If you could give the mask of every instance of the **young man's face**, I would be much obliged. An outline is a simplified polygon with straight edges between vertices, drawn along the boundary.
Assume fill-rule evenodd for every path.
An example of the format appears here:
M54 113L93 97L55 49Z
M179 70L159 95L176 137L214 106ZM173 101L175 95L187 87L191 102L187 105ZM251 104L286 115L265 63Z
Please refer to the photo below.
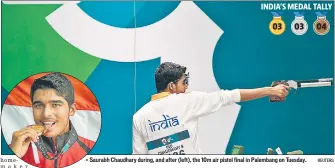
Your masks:
M178 80L177 84L176 82L176 87L174 92L177 93L185 93L188 87L188 77L187 79L186 75L183 75L180 80Z
M43 135L47 137L55 137L64 133L69 130L69 118L74 115L75 111L75 106L74 104L69 107L67 101L61 96L57 95L55 89L37 89L34 94L33 99L33 104L32 106L34 119L36 124L44 125L46 129L45 133Z

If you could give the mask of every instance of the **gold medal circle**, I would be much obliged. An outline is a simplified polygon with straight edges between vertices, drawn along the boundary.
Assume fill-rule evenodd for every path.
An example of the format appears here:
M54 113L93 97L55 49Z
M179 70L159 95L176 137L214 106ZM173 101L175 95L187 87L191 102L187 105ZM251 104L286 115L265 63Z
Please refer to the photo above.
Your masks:
M286 28L286 26L284 22L281 18L282 17L274 17L272 21L270 22L269 26L270 32L274 34L275 35L281 35L283 32L284 34L284 32Z

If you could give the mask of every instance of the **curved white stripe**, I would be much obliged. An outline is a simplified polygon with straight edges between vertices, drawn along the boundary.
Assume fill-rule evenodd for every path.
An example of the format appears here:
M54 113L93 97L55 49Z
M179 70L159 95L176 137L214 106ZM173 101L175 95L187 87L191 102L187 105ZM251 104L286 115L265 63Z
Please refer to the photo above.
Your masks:
M7 143L10 143L12 138L12 134L16 131L21 129L29 125L35 124L33 119L32 108L28 107L9 105L5 104L3 107L1 121L1 125L4 136ZM99 135L101 126L101 112L91 111L77 110L75 115L71 117L71 120L78 134L78 135L93 141L96 141Z
M76 4L65 4L45 18L58 34L71 44L81 50L87 53L97 57L109 60L123 62L134 62L134 41L135 39L134 28L119 28L106 25L95 20L82 11ZM136 43L138 44L136 49L137 61L142 61L154 59L163 56L162 51L168 52L167 51L173 48L173 46L166 45L167 42L176 42L176 40L180 40L179 45L190 40L184 38L188 37L187 32L200 25L205 29L207 25L202 25L202 21L197 18L194 20L187 19L183 20L184 18L191 17L193 13L188 12L189 8L196 7L196 5L192 2L181 2L177 8L168 16L161 20L153 24L136 29ZM176 26L176 24L188 25L186 27L180 26ZM205 15L200 9L201 15Z

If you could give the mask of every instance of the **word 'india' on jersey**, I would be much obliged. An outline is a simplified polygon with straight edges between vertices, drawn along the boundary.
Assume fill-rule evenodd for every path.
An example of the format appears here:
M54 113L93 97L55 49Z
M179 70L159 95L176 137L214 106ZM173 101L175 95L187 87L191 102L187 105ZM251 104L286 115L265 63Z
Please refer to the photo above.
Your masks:
M240 91L237 89L233 90L222 90L210 93L204 92L198 92L194 91L189 93L176 94L172 94L165 92L157 94L152 96L152 101L143 106L139 111L134 114L133 119L133 154L171 154L175 155L186 154L200 154L198 132L198 120L200 117L208 115L219 110L220 108L240 101Z

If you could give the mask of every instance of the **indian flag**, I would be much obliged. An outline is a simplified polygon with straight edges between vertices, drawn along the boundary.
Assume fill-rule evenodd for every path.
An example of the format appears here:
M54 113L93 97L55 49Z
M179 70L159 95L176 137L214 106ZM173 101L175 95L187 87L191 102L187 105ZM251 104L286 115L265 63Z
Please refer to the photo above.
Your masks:
M30 97L30 89L32 84L34 80L49 73L41 73L27 78L18 84L9 94L5 101L2 111L1 124L4 137L7 143L10 144L11 142L13 132L21 129L29 125L35 124L33 117L32 109L32 105ZM75 115L70 118L79 136L80 136L95 142L98 138L101 126L101 115L99 105L94 95L87 86L77 79L69 75L65 75L71 82L74 88L75 92L75 101L77 109Z

